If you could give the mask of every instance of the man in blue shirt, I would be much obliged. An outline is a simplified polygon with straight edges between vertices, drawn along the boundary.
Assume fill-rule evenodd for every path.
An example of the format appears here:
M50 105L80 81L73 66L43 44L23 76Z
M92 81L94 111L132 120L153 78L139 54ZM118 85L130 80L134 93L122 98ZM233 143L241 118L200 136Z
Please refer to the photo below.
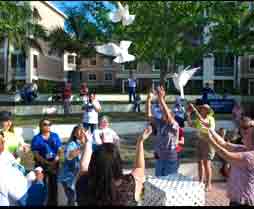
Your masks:
M136 79L134 79L133 74L131 74L129 79L128 80L128 84L129 98L129 102L132 103L132 97L133 95L133 100L135 100L136 94L136 84L137 86L136 81Z
M32 142L31 148L34 154L35 160L35 164L36 166L40 166L44 169L45 173L45 179L47 179L48 189L49 192L48 197L48 205L52 205L56 206L57 204L57 176L59 165L59 158L62 144L58 134L55 133L50 131L51 123L48 119L42 119L39 125L40 129L40 133L33 137Z
M211 88L210 89L209 83L206 83L205 86L205 88L203 88L202 93L202 98L203 104L208 104L208 95L211 94L215 94L214 90Z

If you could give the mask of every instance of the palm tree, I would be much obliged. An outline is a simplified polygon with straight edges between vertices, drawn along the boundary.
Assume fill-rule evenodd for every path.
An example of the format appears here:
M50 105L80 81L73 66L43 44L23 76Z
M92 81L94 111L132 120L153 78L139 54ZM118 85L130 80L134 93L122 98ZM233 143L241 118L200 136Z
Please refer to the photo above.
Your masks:
M46 30L39 23L38 25L39 16L37 11L32 9L29 2L14 2L16 1L10 2L5 2L1 1L0 4L0 39L4 41L4 82L6 90L8 91L11 89L12 85L15 81L16 74L16 70L10 71L10 59L11 61L10 52L10 47L12 46L18 49L26 56L28 55L28 51L31 46L36 47L41 53L42 51L41 47L38 41L33 37L45 39L46 35Z
M80 71L82 58L86 58L88 57L95 56L96 53L94 49L95 43L97 44L106 40L109 36L110 31L109 22L106 15L109 10L104 6L103 2L86 1L82 3L79 7L65 8L65 13L67 17L65 24L65 29L59 27L54 29L50 33L49 38L50 48L62 54L66 51L72 53L76 53L76 72L69 72L68 76L69 78L74 76L79 78L77 82L77 86L79 86L81 81L81 73Z

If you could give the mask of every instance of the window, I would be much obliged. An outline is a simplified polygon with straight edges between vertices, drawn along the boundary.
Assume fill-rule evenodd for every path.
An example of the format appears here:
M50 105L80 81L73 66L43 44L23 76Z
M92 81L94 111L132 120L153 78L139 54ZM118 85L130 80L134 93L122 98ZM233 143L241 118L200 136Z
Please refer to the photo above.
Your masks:
M113 58L104 58L103 60L104 66L111 66L113 64L112 59Z
M38 56L37 55L33 55L33 66L36 70L38 67Z
M131 62L128 62L124 64L124 70L135 70L136 72L137 66L137 62L135 61Z
M105 76L105 80L108 81L112 81L113 80L112 76L113 77L111 72L106 73L104 74Z
M90 65L96 65L96 58L92 58L90 61Z
M75 64L74 57L73 55L68 55L68 64Z
M89 74L88 75L88 80L91 81L97 80L96 75L97 74L91 73Z
M160 61L157 59L156 58L153 62L152 71L160 71Z
M11 67L13 68L17 68L17 63L18 55L14 54L12 54L11 57Z
M220 75L225 76L229 76L233 75L234 69L234 58L233 54L216 54L215 57L215 75L220 76Z
M254 71L254 56L250 56L249 59L249 69L252 71Z

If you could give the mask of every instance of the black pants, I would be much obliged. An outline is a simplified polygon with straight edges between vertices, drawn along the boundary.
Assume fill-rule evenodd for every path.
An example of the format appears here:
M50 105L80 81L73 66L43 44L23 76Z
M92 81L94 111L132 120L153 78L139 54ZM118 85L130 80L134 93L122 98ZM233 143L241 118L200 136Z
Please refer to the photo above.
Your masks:
M57 180L57 175L55 174L50 173L46 173L46 178L45 178L47 183L48 189L48 201L47 205L50 206L57 206L58 204L58 197Z
M87 205L85 204L87 201L86 196L88 189L87 191L88 179L87 175L83 175L77 180L76 185L76 197L78 206Z

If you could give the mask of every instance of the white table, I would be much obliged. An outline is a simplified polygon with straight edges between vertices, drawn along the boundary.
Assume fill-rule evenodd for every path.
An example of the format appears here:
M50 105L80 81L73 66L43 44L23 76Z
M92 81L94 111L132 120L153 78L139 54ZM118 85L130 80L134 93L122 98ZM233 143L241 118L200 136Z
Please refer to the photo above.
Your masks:
M190 177L184 176L180 174L171 175L164 177L156 177L148 176L144 186L144 199L142 202L142 206L205 206L205 189L204 184L194 180Z

